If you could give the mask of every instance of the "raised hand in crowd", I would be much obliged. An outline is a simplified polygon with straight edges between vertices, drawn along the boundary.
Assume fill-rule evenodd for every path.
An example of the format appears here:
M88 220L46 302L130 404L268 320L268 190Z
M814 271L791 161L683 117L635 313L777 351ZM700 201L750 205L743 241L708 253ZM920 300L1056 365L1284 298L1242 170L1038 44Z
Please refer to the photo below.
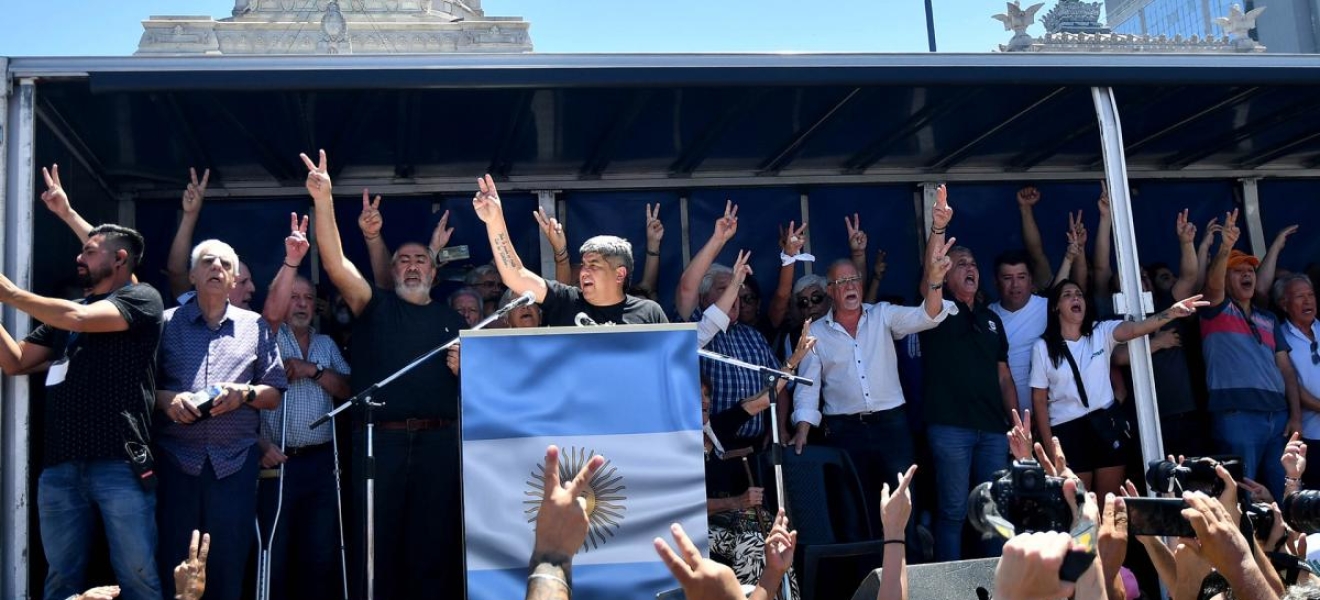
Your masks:
M310 248L310 243L307 238L309 219L305 214L300 221L296 213L290 213L290 234L284 239L285 253L282 265L270 285L262 310L262 314L273 332L278 332L286 317L293 293L293 285L298 273L298 269ZM285 359L286 374L291 381L305 373L309 378L315 370L313 365L311 372L290 370L290 360L307 365L311 364L297 359Z
M1031 428L1031 409L1025 409L1020 412L1014 408L1012 412L1013 427L1006 434L1011 454L1015 460L1024 460L1033 458L1034 443Z
M41 199L48 209L71 229L82 243L86 242L93 227L76 211L72 208L68 197L63 187L60 177L58 164L54 164L49 169L42 167L42 174L47 189L41 194Z
M199 180L195 168L189 168L190 179L181 198L182 217L175 235L172 241L167 260L167 271L169 278L171 294L176 297L191 289L189 277L192 241L196 225L199 219L210 175L209 169L205 169Z
M845 225L847 233L851 259L859 274L864 276L868 272L866 266L866 253L868 242L867 234L861 228L859 215L855 213L850 218L845 214Z
M932 228L931 233L935 235L943 235L948 226L953 218L954 210L948 202L948 191L946 185L942 184L936 188L936 199L932 209Z
M1016 535L1006 543L996 569L993 597L997 600L1053 600L1072 597L1076 584L1060 580L1059 571L1067 554L1074 544L1072 537L1065 532L1043 532Z
M1036 459L1048 476L1060 477L1067 479L1077 479L1076 475L1067 465L1067 460L1062 447L1057 437L1051 436L1048 440L1048 447L1039 441L1034 444L1033 449Z
M1095 246L1092 273L1094 284L1093 289L1102 292L1110 291L1113 278L1112 264L1110 259L1113 238L1112 229L1112 212L1106 183L1102 180L1101 185L1101 192L1097 200L1097 207L1099 214L1099 221L1097 227L1098 234Z
M679 524L671 524L671 533L679 550L678 554L662 539L658 537L654 539L653 543L657 553L681 586L687 600L742 600L744 596L736 575L730 568L703 557Z
M1185 297L1194 293L1200 288L1198 281L1200 270L1195 244L1195 237L1198 229L1189 219L1189 212L1187 208L1177 214L1175 229L1179 243L1180 253L1179 273L1169 292L1172 297Z
M956 243L956 238L949 238L947 241L930 247L925 273L926 288L922 290L925 297L924 305L929 316L934 319L943 309L943 298L942 287L946 275L953 265L948 253Z
M752 269L749 263L751 251L739 250L738 255L732 267L732 279L720 297L716 299L715 305L726 316L732 314L733 304L738 300L740 291L747 277L752 274ZM705 341L709 341L708 337Z
M543 207L539 207L533 213L542 233L549 243L552 251L555 264L556 279L562 283L569 284L574 283L572 279L572 268L569 253L567 246L566 234L562 223L556 218L548 215Z
M1170 588L1173 600L1198 600L1206 578L1214 571L1213 566L1193 548L1194 541L1186 538L1181 538L1173 541L1175 545L1171 555L1174 583Z
M357 221L367 247L373 282L376 286L387 290L394 286L390 252L382 236L383 230L383 217L379 207L382 199L379 194L372 199L368 190L364 188L362 198L362 207Z
M1209 256L1209 252L1216 235L1222 232L1222 225L1218 222L1220 218L1214 217L1207 224L1201 239L1197 247L1196 253L1198 266L1197 275L1193 289L1204 289L1207 272L1210 265Z
M773 522L771 530L764 543L765 568L756 588L749 597L750 600L769 600L777 597L785 574L792 565L798 532L789 530L787 516L782 506Z
M1295 224L1283 228L1276 235L1269 247L1257 270L1256 285L1256 297L1262 300L1268 300L1271 287L1275 280L1278 259L1286 244L1289 237L1298 232L1299 226Z
M584 493L590 480L604 463L604 456L592 456L571 481L561 484L559 468L560 450L554 445L547 447L545 458L543 497L537 514L530 575L529 573L526 599L571 599L571 570L572 558L585 542L589 524Z
M653 209L651 204L646 204L646 256L642 278L639 284L641 288L652 291L657 290L660 261L660 250L662 241L664 237L664 226L659 216L660 203L656 202Z
M427 247L436 258L438 268L444 264L440 260L440 254L443 249L447 247L456 228L448 226L450 211L446 210L441 216L436 226L433 230Z
M1128 544L1128 517L1123 499L1112 494L1106 494L1096 546L1096 550L1102 565L1104 581L1108 587L1108 595L1111 600L1120 600L1126 598L1126 592L1120 574L1120 570L1126 559Z
M877 600L908 600L906 565L906 527L911 514L912 506L909 488L917 469L917 465L913 465L904 473L899 473L897 478L898 482L892 493L887 482L882 485L880 505L884 542L882 565L882 573Z
M1307 467L1307 445L1301 440L1300 432L1293 432L1285 447L1281 460L1285 475L1284 497L1293 492L1300 491L1301 487L1301 478Z
M1035 187L1027 186L1018 190L1016 197L1021 219L1021 233L1025 248L1030 258L1030 270L1034 289L1046 289L1053 279L1050 268L1049 261L1044 251L1043 243L1039 227L1035 220L1034 208L1041 198L1041 194Z
M1184 539L1181 544L1203 559L1224 576L1238 597L1258 599L1277 598L1277 594L1255 559L1252 547L1239 528L1238 523L1219 501L1198 492L1184 492L1183 497L1188 506L1181 511L1196 533L1195 539Z
M701 304L700 291L701 282L726 243L736 235L738 227L738 206L727 200L723 215L715 221L711 236L701 250L692 256L680 279L675 298L676 313L682 319L689 319Z
M1069 224L1066 234L1068 242L1065 254L1052 282L1051 287L1069 279L1080 282L1084 282L1086 278L1086 272L1074 272L1076 266L1085 269L1085 247L1088 235L1082 219L1082 211L1078 210L1076 214L1069 212ZM1084 286L1085 282L1078 285Z
M795 266L798 261L807 258L801 254L807 240L807 223L797 225L795 221L790 221L786 230L781 224L779 228L779 245L781 249L781 267L776 286L767 313L771 325L777 328L781 326L788 315L795 275Z
M202 534L197 530L193 530L187 558L174 569L176 600L200 600L205 591L206 583L206 564L211 541L210 534Z

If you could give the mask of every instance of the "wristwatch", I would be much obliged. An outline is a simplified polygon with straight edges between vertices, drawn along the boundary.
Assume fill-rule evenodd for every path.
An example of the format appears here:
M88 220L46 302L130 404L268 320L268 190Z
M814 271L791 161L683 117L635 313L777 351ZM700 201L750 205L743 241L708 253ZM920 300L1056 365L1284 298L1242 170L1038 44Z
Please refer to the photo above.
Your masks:
M942 283L944 282L936 283L929 283L928 281L929 289L934 290L938 290L942 288L944 284Z
M250 404L257 398L257 393L252 386L246 386L244 393L243 402L246 404Z
M309 378L315 381L319 381L325 371L324 367L318 364L315 373Z

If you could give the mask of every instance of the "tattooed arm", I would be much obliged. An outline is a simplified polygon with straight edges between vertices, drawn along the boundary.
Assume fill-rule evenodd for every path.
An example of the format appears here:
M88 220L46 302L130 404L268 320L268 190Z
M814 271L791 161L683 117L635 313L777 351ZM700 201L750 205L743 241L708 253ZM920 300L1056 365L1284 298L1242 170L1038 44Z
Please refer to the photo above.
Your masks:
M548 289L546 282L543 278L525 267L512 244L502 210L502 204L492 178L488 175L478 180L479 190L473 200L473 206L479 218L485 223L495 259L495 263L504 284L515 294L520 295L530 290L534 293L536 303L544 302Z

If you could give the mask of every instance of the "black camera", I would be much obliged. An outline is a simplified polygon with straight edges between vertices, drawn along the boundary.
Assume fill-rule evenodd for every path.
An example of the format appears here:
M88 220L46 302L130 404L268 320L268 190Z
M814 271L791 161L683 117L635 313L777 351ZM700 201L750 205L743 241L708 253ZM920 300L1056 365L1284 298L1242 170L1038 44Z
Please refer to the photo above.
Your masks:
M1320 490L1304 490L1286 495L1280 507L1285 522L1295 531L1306 534L1320 533Z
M970 493L968 508L968 519L976 529L984 534L997 534L1006 538L1018 533L1054 531L1069 532L1073 522L1073 513L1065 499L1063 491L1063 478L1051 476L1034 460L1017 460L995 480L978 485ZM1078 507L1085 503L1085 491L1079 483L1075 498Z
M1201 492L1211 497L1218 497L1224 490L1224 484L1215 471L1215 464L1222 464L1236 482L1243 478L1242 464L1240 458L1235 456L1187 457L1182 463L1176 464L1166 460L1151 461L1146 476L1146 480L1152 491L1159 493L1172 493L1180 496L1183 491Z
M1250 523L1256 539L1263 542L1267 540L1275 525L1275 514L1270 504L1259 502L1255 502L1245 506L1243 512Z

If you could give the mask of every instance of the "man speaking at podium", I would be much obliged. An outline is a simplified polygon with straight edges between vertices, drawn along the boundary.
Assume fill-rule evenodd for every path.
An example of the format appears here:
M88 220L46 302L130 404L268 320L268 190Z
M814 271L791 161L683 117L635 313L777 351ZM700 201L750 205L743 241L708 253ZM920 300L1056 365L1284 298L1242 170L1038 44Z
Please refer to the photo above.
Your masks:
M573 326L579 312L597 324L644 324L668 322L659 305L652 301L625 294L624 290L632 274L633 262L631 245L623 238L602 235L590 238L581 246L582 267L577 288L554 281L548 281L524 267L511 242L496 187L490 175L478 180L479 191L473 200L473 206L478 216L486 225L496 264L504 284L516 295L530 290L542 307L544 324L551 326Z

